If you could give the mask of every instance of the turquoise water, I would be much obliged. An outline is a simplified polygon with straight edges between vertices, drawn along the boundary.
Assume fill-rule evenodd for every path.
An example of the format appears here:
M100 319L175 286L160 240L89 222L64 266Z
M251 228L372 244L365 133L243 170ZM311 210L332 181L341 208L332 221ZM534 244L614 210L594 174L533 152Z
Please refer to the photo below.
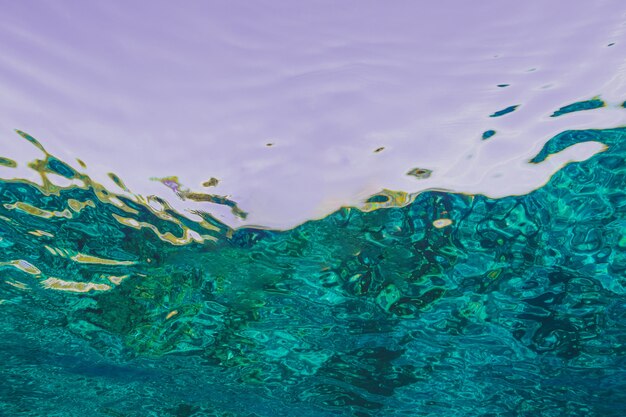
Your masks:
M553 113L550 117L556 117L573 112L591 110L607 106L602 100L598 98L594 98L589 100L577 102L563 107Z
M597 141L606 144L606 150L585 161L566 165L541 188L527 195L498 198L433 191L402 198L387 190L387 198L371 198L369 209L344 208L328 216L283 232L250 228L233 230L202 212L203 222L191 220L170 209L165 201L129 195L119 177L120 193L105 189L78 170L46 153L40 143L23 133L45 156L30 166L42 175L42 186L23 180L0 181L0 309L2 313L0 347L0 416L22 416L623 416L626 408L626 179L626 128L564 132L550 140L531 162L538 163L576 142ZM16 164L4 157L0 162L8 168ZM73 184L59 186L59 176Z

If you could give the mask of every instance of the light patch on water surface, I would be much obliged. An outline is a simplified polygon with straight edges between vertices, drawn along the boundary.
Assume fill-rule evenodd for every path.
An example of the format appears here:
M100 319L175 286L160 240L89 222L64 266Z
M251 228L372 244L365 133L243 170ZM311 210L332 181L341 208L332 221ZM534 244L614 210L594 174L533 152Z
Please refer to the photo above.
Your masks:
M137 264L133 261L120 261L111 259L107 259L80 253L76 253L78 254L72 256L71 259L76 262L81 263L91 264L114 265L127 266Z
M51 277L41 282L41 283L44 288L62 291L74 292L79 293L86 293L92 291L108 291L112 289L110 285L98 283L84 282L80 282L63 280L58 278Z
M453 222L451 219L441 218L443 219L438 219L433 222L433 226L439 229L449 226L453 224Z
M120 285L125 279L129 278L129 275L117 276L111 275L106 278L112 283L116 285Z
M15 260L8 262L0 262L0 267L5 266L11 266L28 274L37 275L41 274L41 271L35 266L24 260Z

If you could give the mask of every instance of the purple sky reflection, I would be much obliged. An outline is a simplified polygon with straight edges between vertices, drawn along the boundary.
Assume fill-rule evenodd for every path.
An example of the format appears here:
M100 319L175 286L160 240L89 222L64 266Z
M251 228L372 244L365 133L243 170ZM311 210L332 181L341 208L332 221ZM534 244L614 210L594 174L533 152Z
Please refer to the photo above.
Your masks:
M395 2L343 1L161 2L5 1L0 19L0 154L24 162L38 154L12 132L17 128L37 137L51 152L68 161L78 157L88 164L88 173L107 184L106 172L115 171L134 192L160 195L179 208L203 208L234 226L250 224L287 228L361 200L383 188L417 191L434 187L499 196L524 193L540 186L567 160L586 158L601 148L595 143L576 145L537 167L526 163L552 135L567 129L612 127L625 123L626 111L618 105L626 99L626 40L624 33L626 3L620 0L586 2L556 1L403 1ZM176 201L170 189L149 178L177 175L185 186L197 190L212 176L222 180L215 189L206 189L233 198L250 215L246 223L233 217L228 210L211 204ZM559 107L599 95L609 104L606 108L554 118L548 116ZM434 174L425 181L404 175L414 167L429 168ZM493 112L518 103L518 110L500 118L488 118ZM481 133L493 128L498 134L482 142ZM1 175L16 175L14 171L2 170Z

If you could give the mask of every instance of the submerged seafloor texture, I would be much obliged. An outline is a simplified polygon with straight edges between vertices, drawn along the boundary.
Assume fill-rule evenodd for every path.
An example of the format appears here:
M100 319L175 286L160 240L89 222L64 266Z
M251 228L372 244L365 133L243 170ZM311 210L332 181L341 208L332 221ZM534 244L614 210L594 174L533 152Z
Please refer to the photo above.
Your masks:
M514 416L623 416L626 409L626 290L625 181L626 128L606 130L567 131L552 139L531 162L536 163L572 144L592 140L606 144L608 149L583 162L567 164L543 187L527 195L499 199L432 191L416 195L410 204L367 212L349 207L286 232L252 229L232 230L205 215L205 222L194 222L168 209L166 203L113 194L50 155L30 165L44 176L43 188L15 179L0 182L0 256L2 279L0 286L0 415L7 416ZM52 172L73 180L76 186L55 187Z

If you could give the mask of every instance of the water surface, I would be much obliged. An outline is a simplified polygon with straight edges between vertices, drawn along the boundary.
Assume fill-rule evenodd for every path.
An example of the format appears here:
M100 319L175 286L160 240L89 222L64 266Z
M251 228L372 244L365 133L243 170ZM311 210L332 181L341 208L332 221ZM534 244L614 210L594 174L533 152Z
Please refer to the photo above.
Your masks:
M251 417L297 416L622 417L626 408L626 170L624 2L456 2L320 2L138 3L7 3L0 18L0 309L0 416Z

